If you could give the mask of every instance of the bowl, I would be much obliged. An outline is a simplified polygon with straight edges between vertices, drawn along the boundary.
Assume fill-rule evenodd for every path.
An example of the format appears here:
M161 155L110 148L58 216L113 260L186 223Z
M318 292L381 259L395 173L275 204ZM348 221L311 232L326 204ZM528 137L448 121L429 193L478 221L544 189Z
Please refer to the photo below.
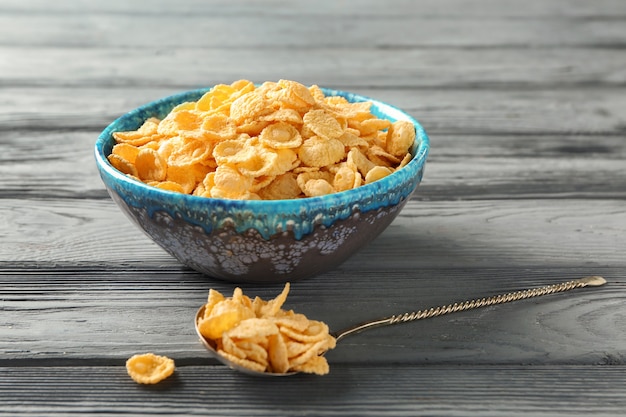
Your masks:
M209 88L180 93L151 102L129 112L111 123L99 136L95 145L95 160L102 180L110 196L126 215L155 242L185 265L210 277L237 283L278 283L297 280L313 276L332 270L380 234L400 212L422 179L429 148L429 138L418 121L398 108L374 99L342 91L322 89L326 95L342 96L351 102L372 101L371 111L378 117L392 120L407 120L415 125L416 138L411 150L413 157L407 165L382 179L350 190L322 196L287 200L238 200L198 197L156 188L127 176L113 167L107 159L115 143L112 132L134 130L150 117L164 118L177 104L189 101L197 101Z

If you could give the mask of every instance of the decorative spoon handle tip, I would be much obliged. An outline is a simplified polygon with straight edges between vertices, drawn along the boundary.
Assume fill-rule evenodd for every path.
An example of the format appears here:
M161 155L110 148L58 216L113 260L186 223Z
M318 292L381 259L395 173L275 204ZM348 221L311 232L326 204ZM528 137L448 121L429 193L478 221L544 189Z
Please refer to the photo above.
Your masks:
M582 283L583 283L588 286L601 286L607 283L607 280L600 276L588 276L580 279L578 280Z

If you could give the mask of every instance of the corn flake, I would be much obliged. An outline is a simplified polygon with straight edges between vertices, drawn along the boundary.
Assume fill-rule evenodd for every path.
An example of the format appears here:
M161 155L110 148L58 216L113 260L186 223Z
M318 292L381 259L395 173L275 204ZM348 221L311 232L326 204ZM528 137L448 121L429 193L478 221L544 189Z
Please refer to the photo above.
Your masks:
M407 153L414 141L415 137L415 129L412 123L405 121L397 121L392 124L387 133L387 139L386 141L387 151L391 154L402 158Z
M334 193L336 191L330 183L330 182L324 179L312 179L305 182L301 187L304 194L308 197L314 197L321 196Z
M158 152L149 148L144 148L136 155L135 165L139 178L144 181L162 181L166 178L167 172L167 167L166 163Z
M262 131L259 137L261 143L273 149L296 148L302 144L302 137L296 128L291 124L283 122L279 122L267 126Z
M182 131L192 131L200 128L202 124L202 119L201 114L193 110L177 109L176 108L166 116L159 124L157 130L159 134L166 136L176 136Z
M175 365L173 360L167 357L156 355L152 353L148 353L144 354L137 354L128 359L126 363L126 368L129 375L135 382L142 384L155 384L171 376L175 370Z
M213 177L214 186L211 190L212 197L216 197L227 198L244 195L246 193L253 183L253 177L244 175L238 170L227 165L217 167L214 178Z
M356 170L352 169L348 166L344 165L337 170L334 175L333 182L333 186L335 190L339 191L343 191L358 187L361 183L362 175Z
M180 193L185 193L185 190L179 183L171 181L163 181L161 182L157 182L154 186L161 189Z
M303 123L317 135L327 139L335 139L339 137L344 133L341 125L337 119L330 114L320 109L314 109L307 112L303 117Z
M179 146L173 149L169 155L167 161L168 165L192 165L198 163L202 163L208 160L211 155L213 150L212 143L208 141L192 138L182 138L179 142Z
M265 115L269 113L268 109L270 108L268 101L261 95L253 91L240 96L230 105L230 116L234 122L238 123L255 118L255 117Z
M108 156L108 159L112 166L121 172L127 175L138 178L139 176L137 169L134 164L124 158L116 153L113 153Z
M269 184L265 187L259 190L258 193L262 199L269 200L277 200L298 198L302 191L299 186L296 179L298 177L292 172L288 172L278 176Z
M365 177L365 183L371 183L385 177L386 176L392 173L391 169L386 167L380 166L375 166L369 171Z
M187 194L192 192L195 188L198 181L197 178L197 171L190 166L182 165L173 165L168 167L166 177L166 181L177 183L184 191Z
M112 154L115 154L126 160L129 164L135 164L136 159L140 149L137 147L125 142L122 142L115 145L112 150Z
M376 166L373 162L366 157L358 148L352 148L348 154L347 159L347 165L354 170L358 170L365 177L369 171Z
M313 136L313 137L305 141L299 149L298 151L298 155L303 164L310 167L322 167L332 165L338 162L344 158L346 154L344 145L339 139L327 139L317 136Z

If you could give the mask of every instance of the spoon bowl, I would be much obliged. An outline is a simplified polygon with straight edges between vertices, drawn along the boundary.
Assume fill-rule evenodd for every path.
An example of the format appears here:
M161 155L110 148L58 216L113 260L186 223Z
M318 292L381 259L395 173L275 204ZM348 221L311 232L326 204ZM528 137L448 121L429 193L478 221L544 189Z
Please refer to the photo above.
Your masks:
M349 335L373 328L409 322L422 319L430 318L447 314L499 304L561 292L569 291L577 288L603 286L607 281L601 276L589 276L583 278L542 287L502 294L485 298L477 299L395 315L361 323L331 334L338 342ZM244 367L219 354L214 343L203 336L199 330L198 322L204 317L204 305L197 310L194 323L196 331L202 343L209 352L219 361L230 368L240 372L256 376L274 377L279 376L290 376L299 372L274 373L270 372L261 372Z

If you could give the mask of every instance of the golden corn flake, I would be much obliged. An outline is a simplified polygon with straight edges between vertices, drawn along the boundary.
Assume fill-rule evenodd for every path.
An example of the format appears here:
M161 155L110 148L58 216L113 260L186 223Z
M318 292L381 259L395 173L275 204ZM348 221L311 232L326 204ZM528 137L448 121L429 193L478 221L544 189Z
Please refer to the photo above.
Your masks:
M391 169L383 166L376 166L369 171L365 177L365 183L371 183L385 177L386 176L392 173Z
M298 100L308 106L313 106L317 103L314 98L309 89L305 86L297 82L288 80L281 80L277 81L279 86L283 87L283 91L287 91L289 96L294 100Z
M224 332L233 328L246 319L254 317L253 312L245 306L231 299L222 301L215 306L209 315L200 323L199 328L202 334L211 339L216 339L221 337Z
M306 171L298 174L297 178L297 182L299 186L307 196L311 197L320 195L329 194L329 192L323 192L330 190L334 177L332 173L328 171L317 170L315 171Z
M337 139L327 139L317 136L313 136L304 142L300 148L299 147L298 155L303 164L310 167L323 167L332 165L340 161L346 156L345 147L341 141Z
M112 166L127 175L159 188L204 197L236 199L289 199L318 196L349 190L382 178L405 166L411 160L410 149L415 139L415 129L412 123L405 121L392 122L378 118L370 112L371 102L352 103L340 96L326 96L318 86L307 87L295 81L266 82L257 87L249 80L239 80L229 85L219 84L208 91L197 101L178 104L164 119L149 118L138 130L112 133L116 143L108 157ZM314 176L300 177L303 172L323 172Z
M234 122L239 124L245 121L251 121L255 118L269 113L268 109L270 108L269 103L261 94L253 91L238 98L231 104L230 111L230 117Z
M213 149L213 143L204 140L188 137L179 141L179 146L173 148L169 154L167 161L168 165L191 165L197 163L201 163L210 160Z
M265 116L261 116L260 119L261 121L276 122L284 122L294 126L302 125L303 121L302 117L299 112L293 109L287 108L280 108L274 112Z
M175 365L173 360L167 357L156 355L152 353L148 353L144 354L137 354L128 359L126 363L126 368L129 376L136 382L142 384L155 384L171 376L175 370Z
M135 165L139 178L143 181L162 181L166 178L167 170L166 172L167 166L165 161L158 152L150 148L144 148L136 155Z
M150 118L144 122L144 123L137 131L121 132L115 132L112 134L117 143L128 143L134 146L140 146L153 141L157 134L160 121L155 118Z
M399 157L404 157L407 152L406 151L412 144L415 138L415 129L412 123L405 121L396 121L389 129L387 135L387 151L392 154Z
M112 150L112 154L115 154L132 164L135 164L137 156L140 151L138 147L125 142L122 142L115 145Z
M210 191L211 193L215 193L214 197L231 198L235 198L246 193L253 183L253 178L242 174L239 170L227 165L219 166L213 177L214 186Z
M181 193L185 193L185 191L183 187L178 183L173 181L161 181L163 182L158 182L152 186L154 186L154 187L169 191L171 191Z
M217 113L209 116L206 116L201 126L201 131L205 140L218 142L223 140L234 139L237 135L237 131L235 123L225 114L221 113Z
M108 156L109 161L113 167L125 174L134 177L140 177L134 164L127 160L123 157L115 153L113 153Z
M321 196L333 193L334 189L330 182L324 179L312 179L305 182L301 188L307 197L312 197Z
M201 176L203 171L205 177L207 173L207 168L194 165L172 165L167 168L166 180L169 182L175 182L183 189L185 194L191 193L197 186L199 176Z
M338 169L335 173L333 180L333 187L338 191L343 191L351 189L360 186L362 181L362 177L358 170L355 170L346 165L344 165Z
M272 182L258 191L259 196L263 199L268 200L272 200L293 199L298 197L302 192L302 191L297 182L297 175L291 171L282 175L277 176Z
M254 193L258 192L258 191L266 188L269 184L273 182L276 177L277 176L270 175L266 175L268 176L260 176L255 178L253 183L250 189L250 192Z
M389 153L384 149L378 145L374 145L369 148L366 153L367 157L373 162L378 165L383 166L389 167L396 166L401 162L401 158L399 158Z
M291 124L284 122L277 122L264 128L259 137L261 143L271 148L277 149L290 148L298 148L302 143L302 138L298 130Z
M347 159L347 166L351 168L356 171L360 172L364 176L366 176L368 172L376 166L373 162L366 157L358 148L352 148L348 154Z
M335 139L339 137L343 134L343 130L338 119L323 110L314 109L307 112L303 117L303 123L317 135L326 139Z
M176 136L182 131L192 131L198 129L202 123L201 113L191 110L181 110L176 108L171 112L160 122L157 130L159 134L167 136Z
M272 300L265 301L258 297L253 300L243 294L240 288L236 288L232 297L227 298L211 288L203 313L197 324L200 332L216 349L218 353L236 364L258 372L284 373L295 371L311 373L322 375L329 372L329 366L322 354L335 347L336 341L329 333L329 326L319 321L309 320L304 315L295 313L291 310L287 311L282 308L286 300L290 286L288 282L279 296Z

